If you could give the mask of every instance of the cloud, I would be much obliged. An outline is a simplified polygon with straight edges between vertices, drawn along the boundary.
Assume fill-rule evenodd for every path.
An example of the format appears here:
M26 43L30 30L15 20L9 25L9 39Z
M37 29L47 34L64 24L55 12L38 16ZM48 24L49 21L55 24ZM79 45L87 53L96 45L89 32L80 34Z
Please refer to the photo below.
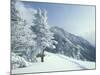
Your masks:
M32 8L26 8L22 2L18 2L17 1L16 6L19 12L21 17L26 20L29 25L31 25L34 18L34 16L33 16L36 12L36 10Z
M88 41L94 46L95 46L95 40L96 42L95 38L96 38L95 34L95 30L91 30L90 32L85 32L80 34L80 36L81 36Z

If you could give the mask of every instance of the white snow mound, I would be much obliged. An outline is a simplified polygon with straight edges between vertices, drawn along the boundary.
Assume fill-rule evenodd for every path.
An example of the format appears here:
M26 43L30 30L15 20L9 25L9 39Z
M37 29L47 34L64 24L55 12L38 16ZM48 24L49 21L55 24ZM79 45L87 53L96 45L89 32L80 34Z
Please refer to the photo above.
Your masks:
M44 63L40 62L40 58L38 58L38 62L36 63L34 63L30 66L24 68L20 68L12 70L12 74L27 73L31 73L44 72L59 71L63 71L76 70L80 70L91 69L95 69L95 62L81 61L70 58L63 55L51 53L49 52L45 52L44 62L42 62Z

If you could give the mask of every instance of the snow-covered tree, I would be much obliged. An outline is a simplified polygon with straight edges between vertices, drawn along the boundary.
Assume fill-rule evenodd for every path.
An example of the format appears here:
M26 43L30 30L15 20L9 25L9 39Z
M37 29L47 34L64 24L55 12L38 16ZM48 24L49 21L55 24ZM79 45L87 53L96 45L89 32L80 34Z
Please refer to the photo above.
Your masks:
M12 57L11 62L12 60L11 65L12 70L13 69L25 67L29 65L30 63L27 62L24 58L19 56L13 52L11 54Z
M19 2L21 4L19 1L13 0L11 2L11 47L13 52L17 52L18 54L18 52L23 55L21 56L23 57L27 60L30 61L34 61L34 58L33 58L35 51L34 50L35 44L35 40L34 39L36 36L30 28L31 26L26 22L28 21L22 18L24 17L21 17L20 10L19 10L17 5L18 5Z
M16 30L18 23L18 22L20 19L18 11L16 8L16 5L17 1L15 0L11 0L11 47L12 51L13 51L17 43L17 39L15 39L16 32L17 28Z
M35 17L34 21L33 19L34 26L32 26L32 30L34 31L37 36L37 38L35 39L37 42L37 48L36 48L38 52L36 53L39 53L41 57L41 62L45 61L44 60L44 52L47 47L54 48L56 47L52 44L54 43L58 43L54 40L53 34L50 30L50 28L48 24L47 23L47 11L45 10L38 9L36 14L34 15Z

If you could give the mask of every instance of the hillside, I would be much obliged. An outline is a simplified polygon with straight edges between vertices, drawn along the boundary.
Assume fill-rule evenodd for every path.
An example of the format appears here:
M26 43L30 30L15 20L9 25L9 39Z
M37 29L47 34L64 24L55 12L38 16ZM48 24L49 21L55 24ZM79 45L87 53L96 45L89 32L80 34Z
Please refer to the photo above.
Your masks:
M95 54L96 50L95 52L95 47L90 44L92 43L90 43L86 40L83 38L79 36L77 36L68 32L61 28L57 27L51 27L51 31L54 33L55 40L59 43L55 45L56 47L56 48L52 50L52 48L51 50L50 48L46 50L53 53L57 53L65 55L69 57L70 57L80 60L95 61L96 57L95 58L96 54L95 56L96 52Z
M70 58L60 54L56 54L48 52L45 52L45 62L41 63L39 58L38 57L38 62L37 63L33 63L33 64L29 66L24 68L20 68L12 70L12 74L26 73L30 73L43 72L59 71L63 71L74 70L78 70L91 69L95 69L95 63L93 62L82 61L78 61L74 59Z

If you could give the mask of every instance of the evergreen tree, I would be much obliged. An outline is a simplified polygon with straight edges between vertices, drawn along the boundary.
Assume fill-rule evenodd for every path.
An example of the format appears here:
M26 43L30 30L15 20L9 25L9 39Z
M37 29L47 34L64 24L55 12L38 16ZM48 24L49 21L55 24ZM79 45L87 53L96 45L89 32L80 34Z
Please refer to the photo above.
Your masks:
M56 47L52 44L57 42L54 40L53 34L50 30L50 28L48 24L47 23L47 11L45 10L40 11L42 10L40 9L38 9L36 14L33 16L35 16L35 20L33 21L34 25L33 27L32 25L32 30L34 31L37 36L36 40L37 44L37 50L38 52L36 53L39 53L41 57L41 62L44 62L44 52L47 47L54 48Z
M20 13L20 9L19 11L17 6L16 6L18 2L19 1L13 0L12 0L11 5L11 9L12 7L11 12L11 44L12 48L11 46L13 52L20 53L22 57L23 56L26 60L30 61L34 61L33 57L34 55L35 40L34 39L36 36L35 35L30 28L32 26L28 26L30 25L26 22L28 21L22 18L24 17L19 16L22 15Z

